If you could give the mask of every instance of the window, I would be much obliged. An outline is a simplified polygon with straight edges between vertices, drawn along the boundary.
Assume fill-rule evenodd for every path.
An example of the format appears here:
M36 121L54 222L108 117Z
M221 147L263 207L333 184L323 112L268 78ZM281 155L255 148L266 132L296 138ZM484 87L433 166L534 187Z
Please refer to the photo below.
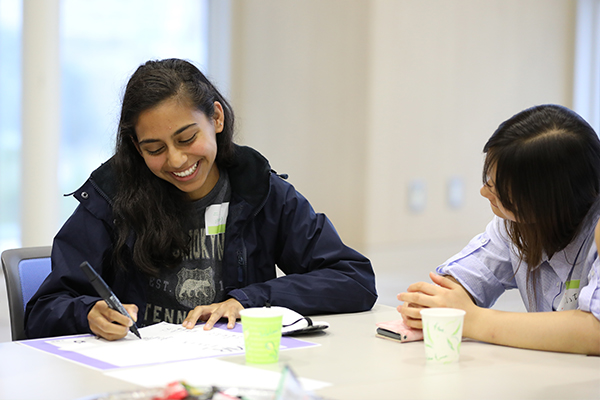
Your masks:
M5 249L19 246L19 179L20 123L21 75L20 71L21 15L20 0L0 0L0 251Z
M158 0L64 0L60 3L61 99L61 136L60 161L58 174L61 193L69 193L77 189L95 168L110 157L113 151L116 129L119 116L121 95L128 78L139 65L147 60L174 57L190 60L201 69L206 69L208 56L208 0L182 0L170 2ZM20 64L21 0L0 0L0 115L0 250L20 246L19 212L20 146ZM61 225L78 204L73 198L61 200Z
M577 112L592 125L598 135L600 135L600 0L578 0L577 5L576 36L574 71L574 93L573 108Z

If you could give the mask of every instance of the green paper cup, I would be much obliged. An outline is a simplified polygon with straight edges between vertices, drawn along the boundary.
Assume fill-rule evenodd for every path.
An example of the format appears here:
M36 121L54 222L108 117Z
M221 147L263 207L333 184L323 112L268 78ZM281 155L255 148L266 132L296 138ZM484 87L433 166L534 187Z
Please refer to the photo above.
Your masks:
M458 362L462 336L463 323L465 312L464 310L448 308L430 308L419 311L422 317L426 359L428 364L448 364Z
M256 364L276 363L279 359L279 349L281 340L282 320L283 312L280 310L264 307L262 308L250 308L240 311L244 337L246 362Z

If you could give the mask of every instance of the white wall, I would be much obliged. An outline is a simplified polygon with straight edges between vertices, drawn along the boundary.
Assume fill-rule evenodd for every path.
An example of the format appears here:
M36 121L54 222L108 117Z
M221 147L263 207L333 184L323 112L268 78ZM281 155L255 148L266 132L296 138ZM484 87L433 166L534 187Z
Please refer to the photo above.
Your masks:
M355 244L365 243L365 197L367 166L367 129L368 113L367 66L369 1L328 1L310 0L306 1L234 1L233 44L232 54L233 66L231 88L233 106L238 119L239 140L258 149L270 160L273 168L281 173L288 173L291 181L300 192L307 196L318 210L325 212L333 218L336 226L349 242Z
M526 107L549 102L571 106L572 82L574 1L503 0L495 1L456 0L450 1L378 1L372 2L369 82L369 128L367 133L369 148L367 187L367 246L393 246L435 240L467 239L483 228L490 216L488 203L478 195L481 184L482 148L499 123ZM427 198L425 209L420 213L410 213L407 208L408 187L415 178L425 182ZM464 182L464 205L456 210L449 206L447 193L448 181L455 176Z
M234 1L233 61L231 93L239 124L239 140L264 152L278 172L290 173L290 181L332 220L347 243L370 255L380 276L397 268L431 270L483 229L492 216L487 202L479 196L483 146L499 123L528 106L551 102L572 106L575 1L563 0L382 0L360 1L326 0L257 0L250 2ZM408 189L415 180L425 184L426 198L424 209L416 214L410 210ZM448 206L447 185L453 177L463 183L463 203L458 209Z

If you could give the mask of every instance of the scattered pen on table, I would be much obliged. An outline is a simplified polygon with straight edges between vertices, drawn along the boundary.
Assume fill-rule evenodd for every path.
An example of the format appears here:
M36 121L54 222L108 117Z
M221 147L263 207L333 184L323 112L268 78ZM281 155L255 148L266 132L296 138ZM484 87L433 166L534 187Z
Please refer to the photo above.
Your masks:
M133 319L123 306L122 304L102 278L91 266L86 260L80 266L95 289L111 309L113 309L124 315L132 320L132 324L129 328L131 332L141 339L141 336Z

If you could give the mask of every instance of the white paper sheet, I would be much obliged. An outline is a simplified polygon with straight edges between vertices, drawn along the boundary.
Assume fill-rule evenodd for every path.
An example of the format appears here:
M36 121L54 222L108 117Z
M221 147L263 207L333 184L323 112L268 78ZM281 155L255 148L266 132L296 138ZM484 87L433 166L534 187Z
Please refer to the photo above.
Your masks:
M180 325L170 324L164 322L140 329L143 340L130 333L124 338L118 341L111 342L93 337L87 337L57 340L51 343L62 350L73 351L94 359L106 362L119 367L169 362L190 359L226 355L244 352L243 334L236 332L217 329L204 331L200 325L191 330L184 328Z
M130 333L124 338L116 341L109 341L90 335L81 335L58 338L49 338L22 342L24 344L98 369L107 370L118 368L137 367L146 365L238 354L244 354L244 339L241 325L237 324L234 329L227 329L225 324L221 323L213 329L205 331L202 324L192 329L187 329L178 324L171 324L164 322L139 329L142 340ZM284 337L281 342L280 350L316 346L317 344L292 338Z

